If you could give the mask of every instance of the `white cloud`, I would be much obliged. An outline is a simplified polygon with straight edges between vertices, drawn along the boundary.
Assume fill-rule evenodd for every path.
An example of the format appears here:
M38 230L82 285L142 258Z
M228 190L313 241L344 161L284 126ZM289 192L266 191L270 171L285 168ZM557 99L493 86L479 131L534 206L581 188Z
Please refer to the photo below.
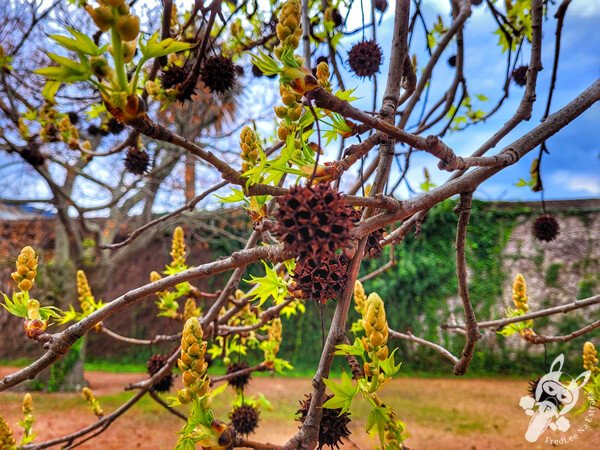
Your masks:
M600 17L600 0L584 0L574 2L570 5L568 10L567 15L572 15L576 17L589 18Z
M600 195L600 179L598 176L582 174L575 174L564 171L557 171L550 176L553 182L561 185L568 191L579 192L583 191L593 195Z

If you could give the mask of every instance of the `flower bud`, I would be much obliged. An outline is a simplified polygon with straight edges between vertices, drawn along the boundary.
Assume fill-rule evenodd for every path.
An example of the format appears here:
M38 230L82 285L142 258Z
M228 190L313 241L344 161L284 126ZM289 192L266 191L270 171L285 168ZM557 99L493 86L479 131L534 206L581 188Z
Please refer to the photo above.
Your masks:
M123 16L118 19L116 25L116 29L118 33L122 40L127 42L134 41L137 37L139 33L140 29L140 21L139 17L132 15L126 15L128 16Z

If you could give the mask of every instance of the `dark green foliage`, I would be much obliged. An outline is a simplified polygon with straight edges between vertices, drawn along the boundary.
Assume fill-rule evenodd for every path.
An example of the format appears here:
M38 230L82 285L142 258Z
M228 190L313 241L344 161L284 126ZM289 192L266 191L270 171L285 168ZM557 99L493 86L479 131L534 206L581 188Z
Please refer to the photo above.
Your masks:
M546 271L545 278L545 284L550 287L558 287L558 280L560 272L562 268L563 270L564 264L560 263L552 263Z

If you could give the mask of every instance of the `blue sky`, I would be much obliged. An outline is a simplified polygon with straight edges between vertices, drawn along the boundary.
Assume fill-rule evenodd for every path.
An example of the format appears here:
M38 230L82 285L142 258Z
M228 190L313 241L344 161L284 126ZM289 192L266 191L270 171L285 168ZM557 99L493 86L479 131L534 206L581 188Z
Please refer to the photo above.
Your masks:
M600 103L590 109L548 141L549 155L544 156L543 173L546 199L600 197ZM560 64L552 111L559 109L600 76L600 0L574 0L568 10L563 36ZM497 37L493 33L497 27L486 7L475 7L465 29L466 74L470 95L484 94L490 99L479 106L484 110L491 108L502 93L501 88L504 78L505 56L496 45ZM273 128L272 106L279 102L277 80L253 79L247 70L244 78L241 111L247 119L255 119L263 137L271 136ZM447 135L444 139L459 155L467 156L504 124L513 114L521 98L523 89L513 84L508 99L499 113L484 123L473 126L462 132ZM519 178L527 178L531 161L538 152L534 151L517 164L504 170L481 186L475 195L483 200L539 200L541 195L526 188L517 188L515 184ZM543 53L544 70L538 76L538 98L530 121L523 123L501 142L492 154L538 124L543 114L547 98L554 50L554 36L556 20L550 15L544 22ZM5 183L0 188L0 196L12 197L16 191L27 197L48 197L47 188L43 182L31 183L31 169L11 168L2 171ZM441 185L449 175L436 169L437 160L423 152L416 152L412 157L408 180L415 190L423 180L423 168L427 167L435 184ZM389 59L394 1L389 1L390 5L378 30L378 39L384 52L384 61L378 77L378 94L383 94ZM445 60L455 52L453 42L434 71L429 101L436 101L447 87L454 73ZM368 111L372 109L372 82L358 80L343 66L346 88L356 88L356 95L363 96L355 105ZM430 26L439 13L447 25L450 21L450 2L446 0L423 0L423 12ZM158 209L169 209L182 205L181 190L168 188L159 193ZM96 188L83 183L78 188L78 199L87 206L105 201ZM121 165L122 155L115 158L94 162L94 173L110 179L116 165ZM410 52L416 52L421 68L426 60L424 35L420 30L414 37ZM199 191L219 181L218 173L200 168ZM349 29L357 28L361 24L360 2L356 2L347 22ZM362 38L359 33L341 40L343 57L353 44ZM212 143L228 150L237 148L237 132L231 138ZM334 143L326 151L326 159L334 159L340 146ZM356 171L345 176L341 187L352 184L356 176ZM400 199L413 195L403 185L396 193ZM529 58L529 46L525 45L520 61L525 65ZM237 166L236 154L222 156ZM6 154L0 154L0 167L7 162ZM216 199L212 197L203 203L216 206ZM244 57L245 67L249 70L249 60ZM397 177L397 171L392 177L392 185ZM366 30L366 38L370 38L370 30Z
M600 197L600 104L597 104L546 142L551 153L544 156L542 170L546 199ZM551 110L553 112L565 105L600 76L600 53L597 46L600 41L600 0L575 0L569 7L563 31L558 77ZM497 38L493 33L498 27L485 7L474 7L472 16L467 22L465 32L465 73L470 94L484 94L490 99L480 105L483 110L490 108L501 95L501 86L504 79L505 57L495 45ZM445 142L461 155L468 155L504 124L512 115L521 98L523 89L513 84L508 99L500 112L484 123L469 128L463 132L446 135ZM527 178L531 161L538 155L535 150L516 165L508 168L483 184L476 193L481 199L522 200L537 200L541 196L527 188L513 186L519 178ZM555 19L550 16L543 24L543 43L542 58L544 66L538 77L538 95L531 120L520 125L497 146L498 150L538 124L543 116L550 82L554 49ZM429 155L419 151L411 162L412 173L409 177L413 188L423 181L422 167L428 167L434 182L441 185L448 175L436 169L436 161ZM453 75L452 70L445 62L454 52L452 43L434 71L430 97L434 102L443 93ZM431 18L438 14L444 18L445 23L449 22L449 2L441 0L425 0L422 7L426 17ZM391 38L393 11L387 10L378 34L385 53ZM379 94L383 93L389 55L385 54L385 60L378 80ZM422 34L417 34L412 47L421 57L425 45ZM360 81L347 75L347 87L358 87L357 92L361 92ZM366 109L371 109L372 99L364 98L359 105ZM521 59L524 65L529 61L529 47L525 47ZM343 41L348 49L359 37ZM359 24L360 16L355 14L352 19ZM410 195L406 189L400 192L401 196Z

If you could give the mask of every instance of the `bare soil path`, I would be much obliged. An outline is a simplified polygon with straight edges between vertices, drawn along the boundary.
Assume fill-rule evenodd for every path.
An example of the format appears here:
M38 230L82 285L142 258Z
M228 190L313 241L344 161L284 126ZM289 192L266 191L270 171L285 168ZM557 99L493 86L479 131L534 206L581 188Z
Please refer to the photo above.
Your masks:
M600 448L600 410L587 411L571 419L571 428L567 433L547 432L533 445L525 441L524 434L530 419L519 406L519 400L526 392L528 382L521 380L481 379L438 379L400 378L391 382L384 390L383 398L406 423L410 434L406 444L410 449L461 450L549 449L555 447L546 438L557 439L577 435L573 443L557 446L568 450L590 450ZM129 449L164 450L172 449L182 422L149 398L145 398L95 440L78 447L83 450L100 449L114 450ZM272 411L262 411L260 429L253 439L283 444L298 428L293 419L300 398L310 390L310 380L272 377L259 377L252 380L248 395L257 395L261 392L272 402ZM92 423L95 419L89 407L78 394L34 394L36 442L72 432ZM124 373L87 372L86 376L106 412L110 412L131 396L131 392L123 392L123 385L143 379L144 374ZM356 401L351 424L352 442L345 443L343 449L376 449L376 440L364 432L368 410L363 401ZM19 436L17 422L21 417L20 404L21 394L9 392L0 394L0 412ZM226 419L231 395L222 395L214 401L217 416ZM0 377L9 373L15 368L0 367Z

